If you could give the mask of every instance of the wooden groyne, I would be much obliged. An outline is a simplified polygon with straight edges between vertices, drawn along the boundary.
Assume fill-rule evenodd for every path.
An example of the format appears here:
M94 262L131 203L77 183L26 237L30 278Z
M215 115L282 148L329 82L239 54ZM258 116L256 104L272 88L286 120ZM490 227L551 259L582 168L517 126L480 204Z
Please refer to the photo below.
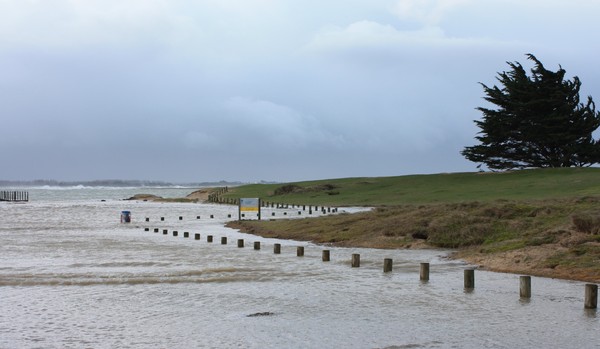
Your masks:
M21 202L25 202L29 201L29 195L27 191L0 191L0 201Z

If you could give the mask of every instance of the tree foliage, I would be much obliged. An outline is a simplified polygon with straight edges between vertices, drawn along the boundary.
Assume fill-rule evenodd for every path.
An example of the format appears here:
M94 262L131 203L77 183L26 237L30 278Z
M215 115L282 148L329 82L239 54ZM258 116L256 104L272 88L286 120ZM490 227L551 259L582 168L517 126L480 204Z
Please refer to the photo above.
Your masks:
M596 112L593 99L589 96L584 104L580 102L579 94L581 83L578 77L565 81L565 70L560 67L556 72L545 69L541 62L531 54L526 57L535 63L531 71L532 75L528 76L526 71L519 62L507 62L511 71L499 73L497 79L502 86L489 87L481 82L485 95L484 99L498 107L494 109L480 107L476 109L483 113L483 119L474 121L481 130L475 138L482 144L465 147L461 154L471 161L484 164L490 169L495 170L537 167L558 167L587 166L600 162L600 141L594 139L592 134L600 125L600 112Z

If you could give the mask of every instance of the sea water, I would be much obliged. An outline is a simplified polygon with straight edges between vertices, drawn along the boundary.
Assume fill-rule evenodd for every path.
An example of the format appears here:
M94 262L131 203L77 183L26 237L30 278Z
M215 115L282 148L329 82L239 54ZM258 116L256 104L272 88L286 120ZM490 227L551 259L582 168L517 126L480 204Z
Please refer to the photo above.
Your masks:
M91 188L30 188L30 203L0 203L0 348L434 348L597 348L600 344L600 322L595 311L584 309L584 283L533 277L532 297L529 301L519 300L519 276L477 270L475 290L463 290L463 270L469 265L448 258L448 250L387 250L329 247L303 242L260 238L223 227L226 221L239 218L236 206L182 203L161 203L121 200L137 193L150 193L168 197L184 196L193 189ZM263 217L304 219L309 213L298 208L264 210ZM419 281L420 262L429 262L431 267L430 282ZM393 258L393 272L383 273L383 258ZM119 223L122 210L132 211L132 223ZM350 262L353 253L360 253L361 267L352 268ZM331 250L331 262L323 262L321 256L324 249ZM296 246L305 246L304 257L296 257ZM274 243L281 243L281 254L273 254ZM261 250L253 250L254 241L261 241ZM244 248L237 247L237 239L244 239ZM213 235L214 243L207 242L207 235ZM227 244L221 244L221 237L227 237Z

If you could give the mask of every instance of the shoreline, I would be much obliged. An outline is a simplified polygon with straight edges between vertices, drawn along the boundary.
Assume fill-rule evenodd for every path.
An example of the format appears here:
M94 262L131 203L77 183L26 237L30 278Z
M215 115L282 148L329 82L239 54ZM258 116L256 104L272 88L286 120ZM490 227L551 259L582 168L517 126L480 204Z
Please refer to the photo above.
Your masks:
M455 249L442 248L429 244L423 240L415 240L411 243L403 242L393 246L383 247L383 244L375 240L370 241L366 240L358 241L351 240L341 241L326 241L298 232L292 234L279 230L262 229L252 225L252 221L232 221L225 224L227 228L237 229L241 232L268 238L276 238L310 242L325 246L385 249L397 249L416 250L421 249L432 250L441 249L451 251L447 256L452 259L464 261L469 264L477 266L477 269L501 273L506 273L567 280L574 281L600 283L600 274L597 270L582 268L566 268L560 265L541 267L547 257L561 248L557 244L529 247L505 252L491 253L481 253L478 247L471 247Z
M536 237L544 242L508 249L503 248L516 240L499 241L496 245L476 244L454 248L430 243L432 233L423 228L418 228L423 237L397 232L391 232L386 229L394 230L392 225L416 226L422 220L411 220L405 218L415 213L413 209L393 214L402 216L405 221L381 223L387 217L367 217L356 214L346 215L345 220L332 222L315 219L264 221L232 221L225 224L226 227L237 229L242 232L268 238L277 238L301 241L308 241L325 246L389 249L441 249L450 251L449 258L460 260L475 266L479 269L488 271L587 282L600 283L600 260L594 258L594 253L582 264L580 259L569 257L574 251L588 248L592 251L600 245L600 239L590 238L590 234L576 231L566 226L562 226ZM208 202L208 198L212 191L210 187L192 192L184 198L174 199L166 199L139 194L129 199L165 202ZM483 207L484 210L500 215L495 207ZM421 206L416 213L421 216L424 210ZM442 211L450 211L455 208L443 207ZM361 220L367 220L367 225L361 225ZM511 221L511 224L521 224L520 221ZM462 210L460 215L465 214L473 214ZM441 220L450 220L445 215ZM436 216L440 212L433 212ZM466 221L466 225L473 224Z

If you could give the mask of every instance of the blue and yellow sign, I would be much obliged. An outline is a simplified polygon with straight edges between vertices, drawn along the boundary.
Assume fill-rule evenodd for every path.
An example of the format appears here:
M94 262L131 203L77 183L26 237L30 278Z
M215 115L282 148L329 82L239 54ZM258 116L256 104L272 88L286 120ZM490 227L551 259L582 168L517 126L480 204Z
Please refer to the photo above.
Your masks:
M239 219L246 218L246 213L255 213L259 220L261 219L260 214L260 198L240 198L239 205ZM249 215L250 218L255 215Z

